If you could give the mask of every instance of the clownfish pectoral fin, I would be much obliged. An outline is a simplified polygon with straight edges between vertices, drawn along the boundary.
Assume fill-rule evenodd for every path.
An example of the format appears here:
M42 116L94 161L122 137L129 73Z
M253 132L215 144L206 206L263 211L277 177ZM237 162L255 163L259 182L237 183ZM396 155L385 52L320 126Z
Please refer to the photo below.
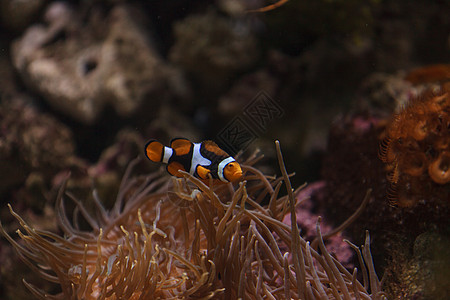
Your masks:
M146 144L145 149L145 154L148 159L155 162L161 162L163 157L164 147L161 143L155 140L151 140Z
M207 140L203 142L203 144L206 150L213 153L218 156L229 156L226 152L219 147L216 143L210 140Z
M186 171L183 166L183 165L177 162L172 162L168 164L166 168L169 174L173 175L172 176L180 177L180 178L184 176L179 172L180 170L185 171Z
M176 155L180 156L183 155L188 154L193 144L192 142L184 138L175 138L171 140L170 147L175 151Z
M201 179L207 179L210 177L208 177L210 173L210 170L200 165L198 166L197 167L197 173Z

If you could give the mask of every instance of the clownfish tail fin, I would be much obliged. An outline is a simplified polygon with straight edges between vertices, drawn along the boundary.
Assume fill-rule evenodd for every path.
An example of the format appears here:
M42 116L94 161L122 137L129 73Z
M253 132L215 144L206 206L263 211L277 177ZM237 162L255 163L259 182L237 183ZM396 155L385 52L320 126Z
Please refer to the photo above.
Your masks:
M161 162L163 158L164 152L164 145L157 141L157 140L151 139L145 146L145 154L148 159L154 162Z

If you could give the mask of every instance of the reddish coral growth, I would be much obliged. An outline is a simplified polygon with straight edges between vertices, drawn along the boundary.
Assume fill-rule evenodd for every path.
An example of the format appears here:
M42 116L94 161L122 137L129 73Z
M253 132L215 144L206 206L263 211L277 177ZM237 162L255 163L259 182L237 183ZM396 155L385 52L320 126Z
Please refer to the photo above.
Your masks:
M445 82L450 80L450 64L438 64L434 65L430 65L425 67L418 68L411 71L405 78L408 81L415 85L434 82Z
M381 144L380 157L385 164L390 184L390 198L401 207L413 206L419 201L428 197L437 190L449 192L447 186L450 180L450 84L445 84L439 92L427 91L419 97L412 99L404 109L396 115L386 128L384 140ZM445 197L437 197L441 199L448 199Z

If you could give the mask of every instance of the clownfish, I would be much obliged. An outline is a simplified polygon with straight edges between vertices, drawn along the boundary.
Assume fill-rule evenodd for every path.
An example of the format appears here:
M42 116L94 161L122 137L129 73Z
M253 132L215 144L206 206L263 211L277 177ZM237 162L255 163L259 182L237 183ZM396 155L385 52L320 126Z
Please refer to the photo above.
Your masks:
M162 162L167 164L166 170L173 176L183 177L180 170L187 172L196 177L205 181L211 178L225 183L235 181L242 177L242 170L238 162L223 150L215 143L209 140L198 143L194 143L184 138L174 138L170 143L170 147L165 146L156 140L150 140L145 146L145 154L148 159L154 162Z

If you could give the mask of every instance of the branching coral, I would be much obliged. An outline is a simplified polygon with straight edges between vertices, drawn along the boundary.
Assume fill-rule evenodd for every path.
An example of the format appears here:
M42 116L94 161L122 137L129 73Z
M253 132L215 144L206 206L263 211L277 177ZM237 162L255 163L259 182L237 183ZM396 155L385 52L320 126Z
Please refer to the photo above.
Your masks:
M357 280L356 269L351 273L329 254L324 244L320 229L320 218L317 223L320 253L301 237L296 223L294 194L282 158L281 152L277 141L277 151L282 173L282 178L268 177L252 166L259 158L256 154L243 163L244 179L236 188L230 184L210 187L185 172L185 178L167 182L167 178L150 175L144 179L130 176L131 170L136 162L132 163L124 176L114 207L109 212L103 207L95 193L96 217L90 214L79 201L62 187L58 195L57 206L58 223L64 232L64 238L55 234L34 229L10 208L22 228L17 231L23 242L17 242L1 228L2 233L14 246L23 260L46 279L60 284L63 293L52 297L30 283L24 282L34 295L42 299L297 299L379 299L384 297L370 255L368 234L362 252L354 246L362 265L364 285ZM72 223L67 216L64 201L67 196L76 204ZM80 230L78 218L80 213L91 227L91 231ZM282 223L283 217L291 212L292 226ZM289 193L285 196L279 195L283 180ZM267 207L258 204L266 197L270 199Z
M389 174L388 179L391 184L391 197L400 206L411 206L415 204L422 198L431 195L433 190L443 192L440 186L450 184L450 84L442 86L441 90L437 93L429 91L411 101L404 110L398 113L386 128L385 137L381 145L380 158L386 163ZM445 202L448 198L448 192L442 198Z

